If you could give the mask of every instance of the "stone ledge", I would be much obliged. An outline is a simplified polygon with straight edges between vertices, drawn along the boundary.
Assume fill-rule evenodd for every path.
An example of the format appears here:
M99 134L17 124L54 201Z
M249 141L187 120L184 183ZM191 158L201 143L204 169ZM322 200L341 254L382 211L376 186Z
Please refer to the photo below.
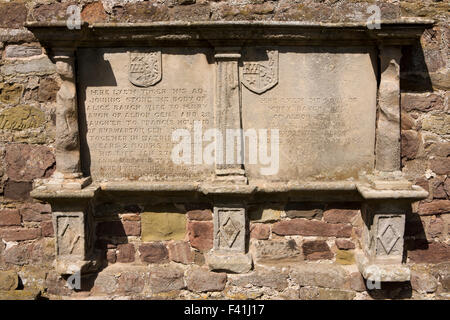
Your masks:
M410 271L409 267L403 264L382 264L370 263L367 257L361 251L355 254L358 268L361 273L363 278L371 281L388 282L403 282L410 281Z
M209 266L210 270L217 271L223 271L235 273L245 273L249 272L252 268L253 264L250 254L230 253L223 253L211 251L205 255L206 263Z
M428 192L421 187L416 185L412 185L410 189L403 190L391 189L378 190L373 188L369 185L365 183L355 184L357 189L363 198L367 200L392 199L409 199L414 201L424 199L428 197Z

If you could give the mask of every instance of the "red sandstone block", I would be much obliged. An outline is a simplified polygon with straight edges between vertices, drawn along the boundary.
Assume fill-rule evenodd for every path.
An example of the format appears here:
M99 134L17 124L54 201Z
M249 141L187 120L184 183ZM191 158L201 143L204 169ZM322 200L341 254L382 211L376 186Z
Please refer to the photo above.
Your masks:
M210 250L213 246L213 223L204 221L190 221L188 224L188 233L189 239L191 246L203 252Z
M41 235L41 228L19 228L15 229L0 229L0 238L1 238L6 241L16 241L33 240L39 238Z
M275 223L272 228L272 232L279 235L294 235L313 236L336 237L351 237L352 227L353 226L344 224L332 224L314 220L298 219L294 219L290 220L286 220Z
M19 210L15 209L3 209L1 210L0 211L0 226L20 226L21 224L21 217L19 213Z

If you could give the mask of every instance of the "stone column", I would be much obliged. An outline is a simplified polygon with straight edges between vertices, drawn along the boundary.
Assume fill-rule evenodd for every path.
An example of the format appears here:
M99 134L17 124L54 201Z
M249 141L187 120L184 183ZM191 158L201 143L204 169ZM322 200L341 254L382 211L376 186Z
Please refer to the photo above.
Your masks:
M62 81L61 87L57 94L56 125L56 170L61 173L71 175L75 177L80 176L80 154L78 117L76 89L74 50L55 51L54 59L56 62L56 69Z
M61 49L54 52L53 58L56 63L56 69L62 81L61 86L56 98L57 103L56 110L56 168L55 172L46 184L48 188L59 189L59 188L80 189L88 185L91 181L89 177L82 178L80 158L80 143L78 117L77 96L75 69L75 49Z
M228 204L224 205L218 205L214 207L214 245L213 250L206 255L206 260L211 270L223 270L238 273L244 273L250 271L252 267L252 260L250 256L247 252L248 234L248 222L246 216L246 210L239 204Z
M244 157L244 143L242 134L241 107L239 85L239 60L241 57L240 47L218 47L215 54L216 68L216 84L215 107L215 126L222 135L224 144L222 152L216 152L216 179L223 182L228 181L236 183L247 183L243 167ZM237 147L227 148L226 145L232 143ZM235 132L236 136L231 139L230 132ZM236 159L241 159L239 164ZM219 145L216 147L220 148L223 146Z
M400 69L401 47L391 46L379 46L380 65L381 69L380 82L378 93L378 114L376 138L376 169L379 171L390 172L399 171L401 167L401 146L400 123Z

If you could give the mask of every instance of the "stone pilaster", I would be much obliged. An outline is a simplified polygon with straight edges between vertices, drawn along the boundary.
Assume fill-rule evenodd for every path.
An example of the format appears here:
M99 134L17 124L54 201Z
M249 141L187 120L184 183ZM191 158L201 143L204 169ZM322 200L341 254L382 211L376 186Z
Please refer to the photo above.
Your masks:
M380 65L381 69L380 82L378 92L378 115L376 137L376 169L380 171L391 172L400 170L401 166L401 147L400 124L400 69L401 47L391 46L379 46Z
M241 57L240 47L218 47L215 54L216 68L216 84L215 107L215 126L219 131L226 142L225 149L220 152L216 152L216 162L215 171L217 180L224 182L228 181L238 183L246 183L247 181L243 167L244 157L244 143L242 134L241 107L239 83L239 60ZM227 147L232 143L236 147ZM231 138L232 131L236 134ZM218 148L223 147L219 145Z

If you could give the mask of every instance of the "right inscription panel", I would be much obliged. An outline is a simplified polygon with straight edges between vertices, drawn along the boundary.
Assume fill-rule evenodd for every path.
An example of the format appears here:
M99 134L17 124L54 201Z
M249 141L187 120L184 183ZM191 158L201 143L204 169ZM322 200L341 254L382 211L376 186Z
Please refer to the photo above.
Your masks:
M248 163L248 152L246 152L246 169L249 179L257 180L261 179L273 181L318 180L339 180L357 177L359 173L372 171L374 164L374 153L376 114L377 68L374 49L366 48L302 48L286 47L272 48L254 47L245 49L243 53L243 61L240 71L242 98L242 120L244 133L250 129L266 129L269 137L274 129L279 129L279 157L278 170L260 170L270 165L261 164L260 160L255 164ZM267 142L267 151L270 155L271 145ZM259 153L263 141L258 141Z

